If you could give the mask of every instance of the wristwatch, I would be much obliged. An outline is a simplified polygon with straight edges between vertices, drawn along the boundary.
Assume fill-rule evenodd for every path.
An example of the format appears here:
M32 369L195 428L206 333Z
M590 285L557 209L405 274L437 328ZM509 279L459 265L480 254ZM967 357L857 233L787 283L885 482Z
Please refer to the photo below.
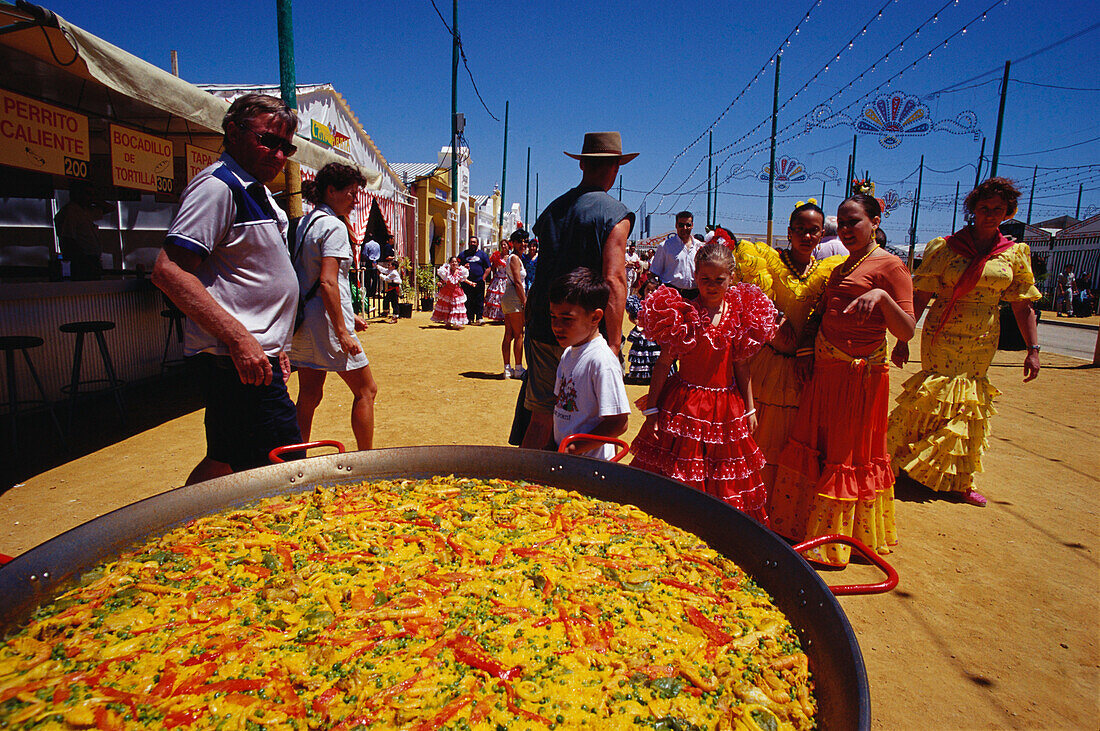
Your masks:
M1039 344L1034 344L1036 345L1031 345L1027 346L1027 350L1030 351L1040 352L1041 348Z

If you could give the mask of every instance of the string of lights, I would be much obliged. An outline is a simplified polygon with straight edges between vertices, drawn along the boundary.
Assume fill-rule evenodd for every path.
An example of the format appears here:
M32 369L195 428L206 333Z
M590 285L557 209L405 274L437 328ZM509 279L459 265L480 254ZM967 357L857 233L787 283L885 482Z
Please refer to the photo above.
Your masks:
M717 126L756 82L762 78L777 55L781 53L783 49L790 45L790 39L799 33L802 25L808 21L815 8L821 6L822 0L814 0L807 11L803 14L802 18L781 42L775 52L771 54L759 70L711 124L698 135L695 139L679 152L675 156L667 169L657 181L650 192L643 196L642 203L648 198L665 179L680 159L691 149L701 142L703 138ZM660 200L655 208L660 208Z

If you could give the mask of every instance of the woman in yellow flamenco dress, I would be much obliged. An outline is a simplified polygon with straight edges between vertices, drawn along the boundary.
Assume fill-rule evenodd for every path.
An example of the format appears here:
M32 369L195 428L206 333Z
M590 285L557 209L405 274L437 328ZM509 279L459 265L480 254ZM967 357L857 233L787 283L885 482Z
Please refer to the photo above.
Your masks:
M1015 215L1019 191L1005 178L990 178L968 194L964 204L970 224L946 239L938 237L927 245L922 263L914 277L914 305L917 318L933 300L921 337L921 370L905 382L889 421L888 440L894 471L904 471L909 478L936 491L955 493L968 503L984 507L987 499L974 489L974 474L982 471L981 456L988 444L989 420L994 413L993 400L1001 393L989 383L986 374L999 340L999 301L1009 302L1028 348L1024 366L1024 382L1034 379L1039 371L1037 321L1030 302L1041 297L1034 284L1028 245L1007 240L999 231L999 224ZM890 359L900 368L908 360L908 343L899 342Z
M824 233L824 213L812 199L798 205L791 214L788 229L789 249L777 251L767 244L742 241L734 251L744 278L763 290L784 316L776 337L749 360L758 424L753 436L766 460L761 477L770 499L776 475L776 465L793 427L804 384L809 379L813 366L813 341L817 330L808 321L823 292L832 271L845 260L845 255L818 260L811 255Z

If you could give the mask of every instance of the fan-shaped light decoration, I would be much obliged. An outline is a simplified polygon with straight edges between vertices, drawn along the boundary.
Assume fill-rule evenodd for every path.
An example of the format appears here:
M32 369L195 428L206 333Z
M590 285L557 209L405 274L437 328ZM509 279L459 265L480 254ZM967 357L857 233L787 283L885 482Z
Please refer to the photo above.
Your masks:
M884 217L889 217L892 211L898 208L900 202L900 198L896 190L891 189L885 193L882 199L882 209Z
M977 115L971 111L960 112L954 119L933 120L930 109L920 98L901 91L895 91L879 97L865 105L858 116L853 118L843 112L833 113L828 105L820 105L812 110L807 130L813 127L830 128L840 126L852 126L857 133L875 136L885 149L897 148L906 137L924 136L933 131L940 131L961 135L971 135L976 141L981 135Z
M803 165L796 159L784 155L776 162L775 189L781 191L787 190L792 183L805 182L809 177ZM770 178L771 166L765 163L758 175L758 179L767 182Z

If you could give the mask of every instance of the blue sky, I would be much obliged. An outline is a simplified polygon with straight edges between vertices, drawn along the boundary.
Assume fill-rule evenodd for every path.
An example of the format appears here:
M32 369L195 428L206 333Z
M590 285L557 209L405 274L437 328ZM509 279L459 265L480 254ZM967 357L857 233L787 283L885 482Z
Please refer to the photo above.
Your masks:
M1100 212L1100 50L1100 4L1093 1L1006 0L880 0L871 2L791 0L781 3L635 2L459 2L459 31L473 77L489 111L479 101L465 69L460 67L458 109L466 115L473 191L485 194L501 181L505 99L510 101L507 200L525 204L527 148L531 148L530 208L534 208L536 172L540 208L577 182L580 170L561 151L579 151L584 131L619 129L626 149L642 154L623 169L623 202L636 211L644 199L654 234L672 229L672 213L688 207L701 225L706 214L706 138L691 144L712 129L720 180L718 221L738 232L765 231L768 183L755 178L767 162L774 67L768 61L785 39L780 80L780 142L776 154L799 160L810 179L776 192L775 218L779 232L795 202L822 195L822 177L832 166L844 178L854 130L833 112L857 117L863 105L894 91L916 96L936 129L888 148L873 134L858 134L857 171L869 170L880 197L893 190L902 201L883 224L892 244L907 242L918 163L926 155L917 244L949 231L956 181L964 194L973 183L982 136L986 136L986 162L992 153L1003 62L1013 60L998 173L1017 179L1024 193L1020 217L1025 216L1033 166L1040 165L1032 221L1074 213L1080 184L1084 185L1081 212ZM451 43L448 30L429 0L382 0L372 3L336 1L293 3L297 82L335 84L390 162L432 161L449 139ZM179 51L182 78L195 83L278 83L275 0L160 2L59 0L45 4L63 18L163 68L170 68L170 50ZM812 110L829 104L828 125L806 128ZM843 184L826 182L825 208L835 210ZM435 0L448 25L452 4Z

